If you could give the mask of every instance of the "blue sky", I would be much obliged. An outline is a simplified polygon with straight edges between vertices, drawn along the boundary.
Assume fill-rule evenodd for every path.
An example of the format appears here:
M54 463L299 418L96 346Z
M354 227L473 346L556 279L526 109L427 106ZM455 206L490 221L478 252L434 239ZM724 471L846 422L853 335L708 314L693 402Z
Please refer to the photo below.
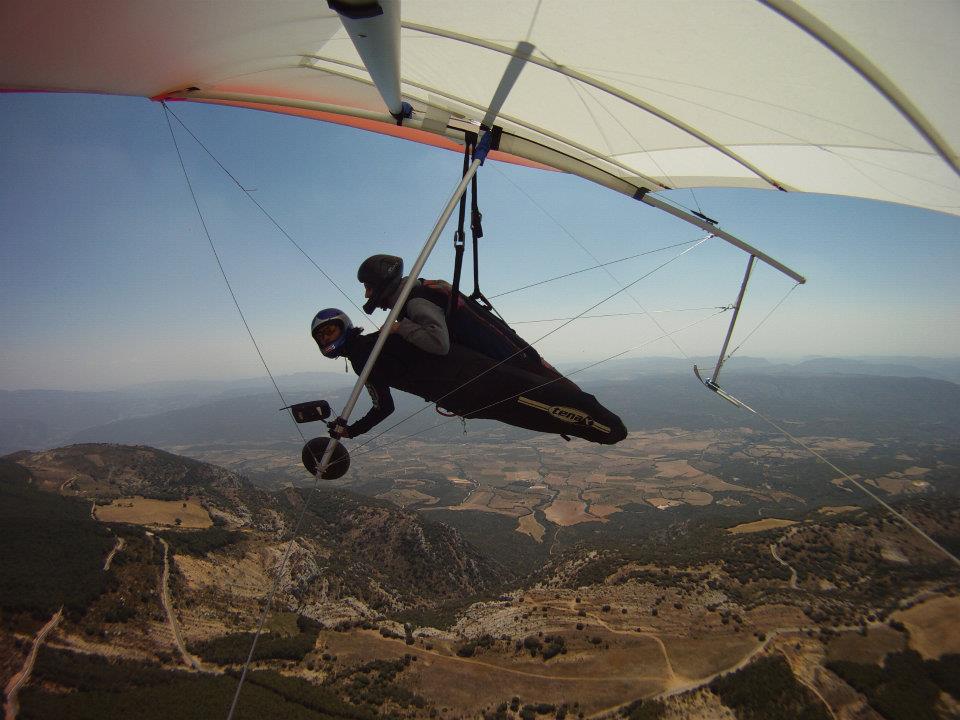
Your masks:
M0 389L50 388L101 389L157 380L253 377L264 373L221 277L183 177L161 106L143 99L77 95L5 94L0 96L1 239L0 246ZM721 226L806 275L809 283L797 289L739 353L767 357L960 354L960 305L955 288L960 258L960 218L899 206L855 199L741 190L676 192L672 197L719 220ZM410 266L460 175L460 158L453 153L343 127L255 111L177 103L170 106L300 245L359 304L363 303L355 268L376 251L400 254ZM488 296L558 274L629 255L703 237L699 229L576 177L490 162L480 172L480 197L486 235L481 250L482 289ZM311 317L321 306L340 306L371 329L385 314L363 319L184 132L175 128L208 228L254 333L274 373L341 369L321 357L307 334ZM631 288L592 312L607 313L672 310L654 315L669 332L709 316L710 310L689 310L733 302L747 257L719 240L711 240ZM727 314L676 334L675 341L649 342L662 332L647 317L638 315L571 323L538 345L555 362L586 363L636 346L631 355L713 355L720 349ZM496 305L509 321L575 316L619 288L601 269L502 298ZM793 285L790 280L761 265L751 283L737 335L751 330ZM617 280L629 283L681 251L679 247L610 267ZM446 230L423 276L451 277L453 225ZM534 340L560 323L518 324L527 340Z

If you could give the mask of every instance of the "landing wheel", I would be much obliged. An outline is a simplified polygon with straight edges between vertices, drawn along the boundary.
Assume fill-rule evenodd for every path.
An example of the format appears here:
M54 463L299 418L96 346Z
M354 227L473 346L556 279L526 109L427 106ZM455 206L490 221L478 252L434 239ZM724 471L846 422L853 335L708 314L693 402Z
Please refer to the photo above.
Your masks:
M307 471L312 475L316 475L317 467L332 439L328 438L318 437L307 442L302 451L302 462ZM321 475L322 479L330 480L339 478L346 474L350 464L350 458L348 452L342 443L338 442L328 463Z

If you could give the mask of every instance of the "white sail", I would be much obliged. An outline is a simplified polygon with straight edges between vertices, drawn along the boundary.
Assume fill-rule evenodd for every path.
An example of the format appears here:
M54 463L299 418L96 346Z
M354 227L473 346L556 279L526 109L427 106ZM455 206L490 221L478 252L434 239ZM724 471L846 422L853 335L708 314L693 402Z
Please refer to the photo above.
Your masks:
M514 49L523 41L535 48L498 115L505 153L586 176L622 191L713 186L761 188L861 196L960 215L960 179L956 149L960 143L960 52L954 38L960 33L960 3L947 0L919 0L915 2L702 0L483 0L475 4L441 0L380 0L400 21L399 89L415 113L398 129L337 13L318 0L97 0L8 0L0 11L0 89L78 91L227 102L345 122L441 145L458 136L446 126L483 118Z

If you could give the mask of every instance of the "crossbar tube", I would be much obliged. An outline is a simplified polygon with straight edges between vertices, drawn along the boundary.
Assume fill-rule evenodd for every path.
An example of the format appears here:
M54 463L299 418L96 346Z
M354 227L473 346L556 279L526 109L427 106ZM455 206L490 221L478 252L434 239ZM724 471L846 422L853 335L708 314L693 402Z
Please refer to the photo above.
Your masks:
M719 228L715 225L701 219L693 214L645 194L639 199L646 204L664 211L698 227L718 237L744 251L792 279L799 284L806 284L806 278L768 255L731 234Z

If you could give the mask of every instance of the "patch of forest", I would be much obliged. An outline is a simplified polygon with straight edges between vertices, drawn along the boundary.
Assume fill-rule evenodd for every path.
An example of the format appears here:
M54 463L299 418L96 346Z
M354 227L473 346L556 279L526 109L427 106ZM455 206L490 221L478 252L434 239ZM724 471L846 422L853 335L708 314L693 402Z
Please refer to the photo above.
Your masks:
M465 540L518 576L526 575L538 569L548 557L552 536L556 531L556 526L548 523L543 542L539 543L528 535L515 531L518 522L517 518L488 512L465 510L456 511L439 509L430 511L425 515L435 522L441 522L455 528Z
M346 590L375 607L385 607L383 590L387 590L402 604L409 607L438 605L467 595L497 592L511 575L501 564L485 556L451 527L424 519L414 512L402 511L391 503L340 491L324 491L311 502L301 527L302 535L322 538L333 545L335 561L328 569L337 575ZM284 496L294 510L307 494L290 492Z
M429 627L441 629L449 629L458 621L461 613L472 604L490 599L489 595L471 595L461 597L432 606L421 606L408 608L398 612L389 613L389 617L393 620L412 627Z
M937 720L941 716L936 710L941 690L947 693L960 702L960 654L947 654L936 660L924 660L916 651L906 650L886 655L883 666L845 661L828 662L827 667L854 688L866 696L871 706L889 720Z
M394 681L413 663L417 661L417 655L407 654L400 658L393 660L372 660L358 666L345 668L332 675L328 682L343 687L349 700L356 705L366 706L373 710L380 707L381 711L394 707L424 709L428 701Z
M557 704L545 702L522 702L519 696L514 696L509 703L503 702L496 709L485 711L482 716L483 720L513 720L518 717L522 720L535 720L539 717L543 720L563 720L574 717L581 719L585 717L585 713L580 709L579 703L575 701L572 705L565 703ZM644 716L641 720L653 720L653 716Z
M161 579L163 551L157 541L145 535L141 527L127 525L113 525L114 532L124 540L124 547L115 554L106 577L103 593L87 607L82 617L75 620L86 636L107 638L109 623L128 623L134 620L164 622L164 617L159 591Z
M198 720L225 716L237 686L237 677L230 675L206 675L166 669L158 665L126 660L114 662L101 657L76 654L44 647L40 652L34 671L35 680L22 692L20 717L26 720L123 720L134 717L144 720L167 720L171 718ZM341 699L338 690L313 685L303 680L283 676L273 672L253 672L248 677L240 697L236 718L250 720L273 717L297 720L372 720L376 715Z
M725 705L733 710L739 720L831 720L831 714L819 698L797 681L786 660L779 654L758 659L738 671L714 680L709 686L711 691L718 696Z
M658 720L663 717L666 710L666 706L664 702L652 699L639 699L624 707L619 711L619 715L627 720Z
M40 491L28 484L29 472L15 463L0 458L0 578L0 607L7 610L49 616L62 605L70 614L80 611L103 592L106 577L100 568L115 539L110 532L90 517L89 505L79 500Z
M197 557L204 557L207 553L224 548L241 540L245 536L243 532L220 527L215 524L213 527L191 531L168 531L160 532L159 536L165 539L170 545L172 552L179 554L185 554Z
M319 631L319 624L303 616L299 616L297 620L298 633L290 635L266 633L259 636L254 656L256 660L274 659L300 661L315 647ZM253 641L255 637L255 633L234 633L228 635L189 645L190 652L199 656L204 660L221 665L240 664L246 661Z

